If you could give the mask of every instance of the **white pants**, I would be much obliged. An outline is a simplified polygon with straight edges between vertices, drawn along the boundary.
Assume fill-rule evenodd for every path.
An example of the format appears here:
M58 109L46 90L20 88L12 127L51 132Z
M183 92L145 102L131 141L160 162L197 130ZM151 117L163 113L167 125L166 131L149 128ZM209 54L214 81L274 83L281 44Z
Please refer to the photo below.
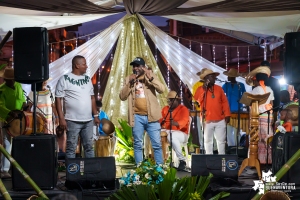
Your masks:
M213 135L217 142L218 154L225 154L226 133L226 125L225 120L222 120L218 122L205 123L204 134L204 145L206 153L207 154L213 154Z
M197 125L198 131L199 141L201 151L203 148L204 150L203 139L202 124L202 117L197 116ZM216 140L217 139L213 138L213 150L217 150Z
M228 125L227 126L227 142L228 146L236 146L236 139L237 129L235 127Z
M12 146L11 143L12 139L10 135L7 134L7 130L4 128L2 128L3 145L6 150L9 154L11 154L11 150ZM1 171L6 171L8 172L10 168L10 162L1 152ZM0 124L0 129L4 124L2 121Z
M176 130L172 130L171 135L172 133L172 147L175 152L178 159L181 160L185 161L186 160L182 153L182 147L181 145L188 142L188 135L181 131ZM166 130L166 131L168 134L167 139L170 144L170 130ZM186 153L188 153L187 151Z

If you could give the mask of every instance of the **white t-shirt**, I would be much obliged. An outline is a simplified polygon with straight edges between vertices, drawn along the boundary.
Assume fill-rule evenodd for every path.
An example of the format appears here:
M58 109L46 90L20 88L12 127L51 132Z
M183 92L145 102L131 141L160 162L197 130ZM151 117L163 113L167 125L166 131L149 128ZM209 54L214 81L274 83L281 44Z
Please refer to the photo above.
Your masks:
M86 75L76 75L72 73L69 73L62 76L59 80L56 86L55 97L63 97L64 101L64 105L65 119L72 121L88 121L92 120L92 107L91 96L94 95L94 89L90 77Z
M271 101L274 100L274 95L273 91L270 87L266 86L266 93L270 93L270 94L265 104L259 105L259 112L261 113L266 111L265 106L266 104L270 104ZM251 93L254 94L261 94L259 95L265 94L265 93L264 89L260 86L258 86L254 88Z

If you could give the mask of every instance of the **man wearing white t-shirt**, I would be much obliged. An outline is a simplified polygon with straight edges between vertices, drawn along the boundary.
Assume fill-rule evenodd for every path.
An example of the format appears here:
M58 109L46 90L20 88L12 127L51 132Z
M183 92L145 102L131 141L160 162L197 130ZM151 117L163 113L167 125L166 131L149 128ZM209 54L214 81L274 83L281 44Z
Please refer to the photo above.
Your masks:
M67 158L74 158L78 141L78 136L80 135L86 158L94 157L93 142L93 119L92 114L94 117L94 122L98 125L101 123L98 117L96 104L94 96L93 87L90 77L85 74L88 67L87 66L85 58L83 56L77 55L72 60L72 72L64 75L60 78L56 86L55 97L55 101L58 114L59 118L59 124L60 128L65 129L67 134L67 138L66 155ZM62 99L64 104L64 112L62 109Z

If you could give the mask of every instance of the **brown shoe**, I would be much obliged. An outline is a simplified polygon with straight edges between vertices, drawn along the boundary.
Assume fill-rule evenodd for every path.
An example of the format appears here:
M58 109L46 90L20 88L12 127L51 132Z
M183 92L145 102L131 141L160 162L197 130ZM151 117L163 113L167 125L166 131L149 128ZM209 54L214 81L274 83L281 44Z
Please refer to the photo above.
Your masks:
M11 178L11 176L8 172L4 171L2 172L1 173L1 179L6 179Z

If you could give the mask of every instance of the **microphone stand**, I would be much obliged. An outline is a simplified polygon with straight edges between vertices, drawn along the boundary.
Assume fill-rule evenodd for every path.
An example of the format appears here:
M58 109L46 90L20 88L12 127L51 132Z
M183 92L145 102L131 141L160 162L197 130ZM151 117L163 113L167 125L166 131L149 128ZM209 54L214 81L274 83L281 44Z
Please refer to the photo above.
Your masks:
M270 111L271 111L278 108L282 107L284 105L280 105L280 106L275 107L265 111L265 112L260 113L259 115L261 115L265 113L269 114L268 115L268 124L267 122L268 126L267 124L268 128L267 133L269 137L270 118ZM268 151L269 149L268 138L266 142L267 144L266 146L267 150L266 165L265 173L266 172L268 171L269 164L268 159L268 155L269 151Z
M238 145L239 147L238 143L238 139L240 132L240 104L239 100L241 99L241 92L240 94L241 87L239 83L237 81L238 89L238 100L239 98L238 103L238 124L236 136L236 155L238 155Z
M174 102L178 95L183 82L181 80L181 83L178 90L177 91L175 97L172 101L167 114L161 123L161 125L165 123L166 119L170 113L170 119L169 117L170 123L169 131L170 137L170 145L171 149L170 158L170 167L173 167L172 152L172 120L173 122L172 114L173 110L171 109L174 103ZM187 151L186 153L188 153Z
M202 129L203 139L203 143L202 154L205 154L205 150L204 139L204 128L205 124L204 124L206 116L206 108L207 98L208 84L205 89L204 97L203 102L202 112L201 110L202 114Z
M52 109L52 133L54 136L54 132L55 128L54 129L55 125L55 115L53 111L53 107ZM54 104L54 100L50 86L49 87L47 86L50 92L50 97L52 104L53 106ZM53 117L54 115L54 119Z

